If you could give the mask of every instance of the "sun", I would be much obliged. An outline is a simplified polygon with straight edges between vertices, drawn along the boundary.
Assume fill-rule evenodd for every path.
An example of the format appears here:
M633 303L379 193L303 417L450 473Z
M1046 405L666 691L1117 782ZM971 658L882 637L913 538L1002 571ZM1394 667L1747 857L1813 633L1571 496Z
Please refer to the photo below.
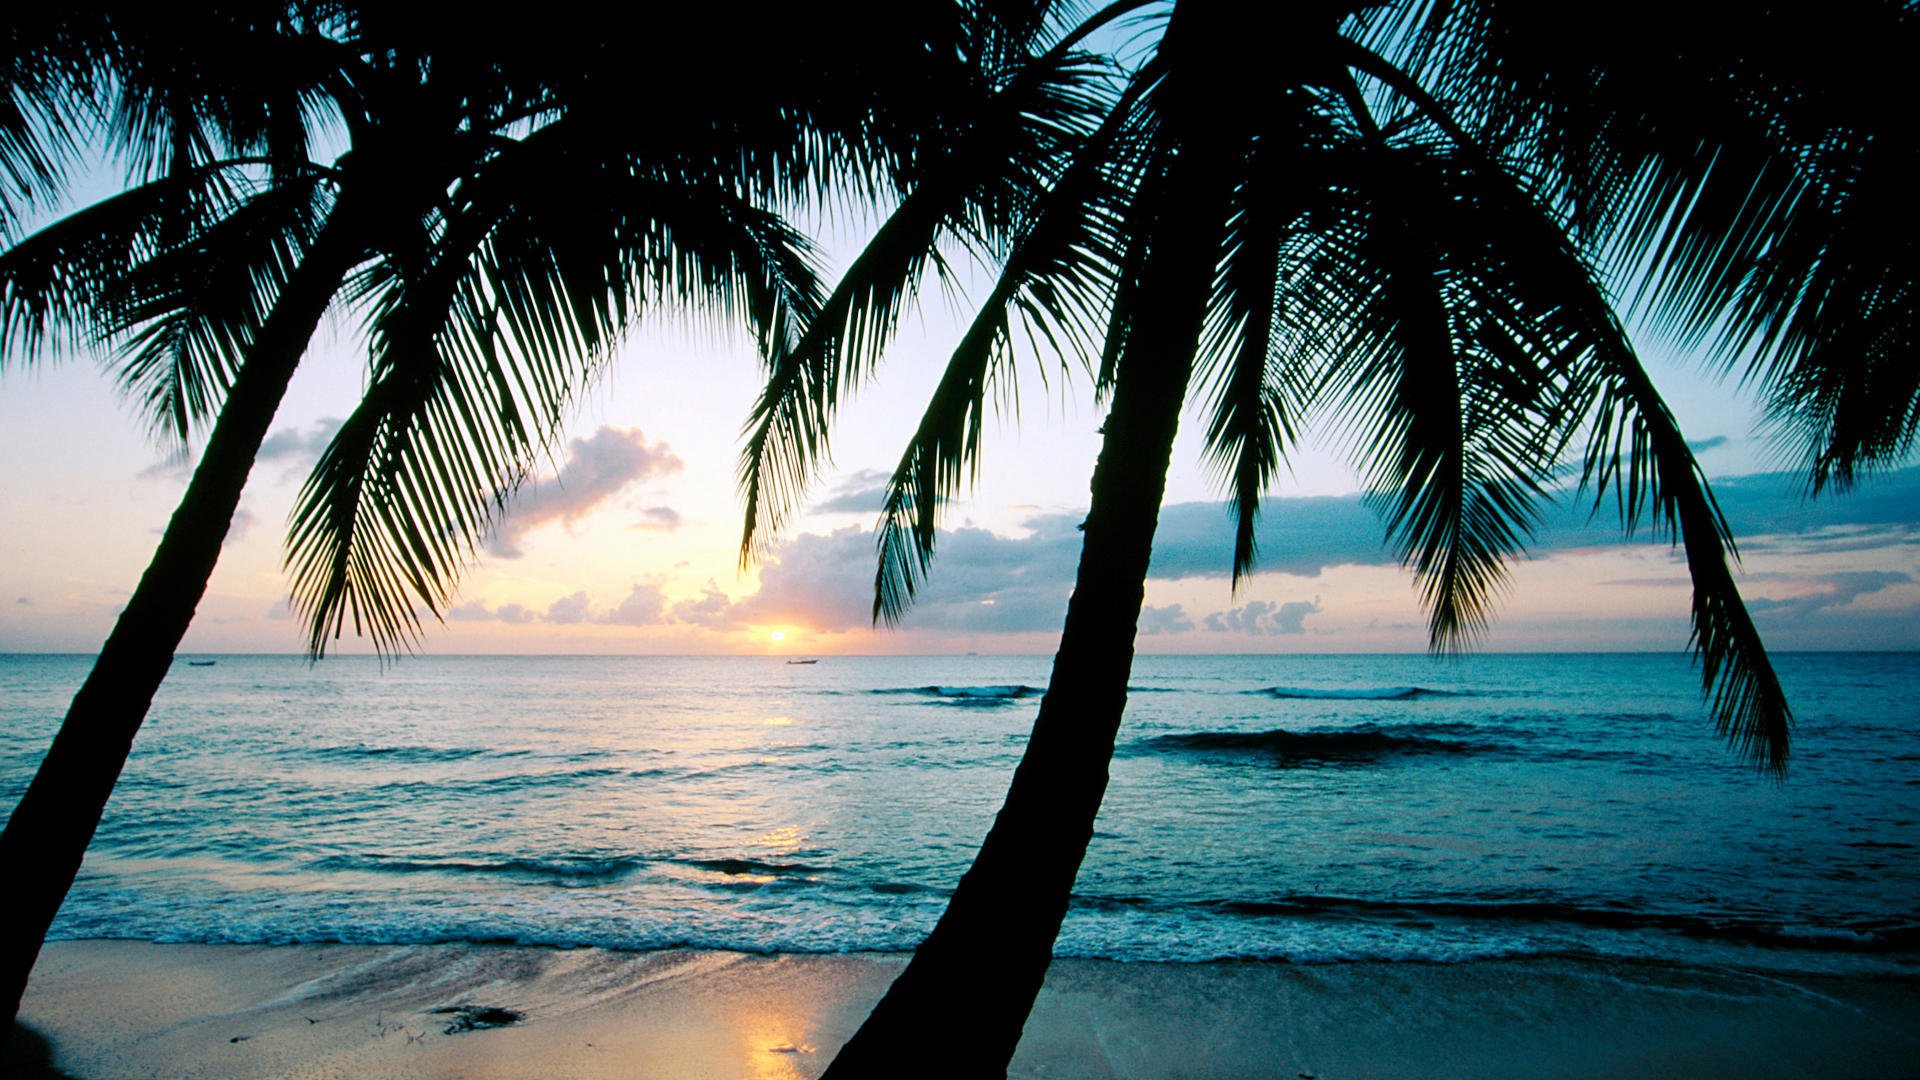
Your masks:
M769 637L771 641L776 643L784 641L786 637L786 631L777 629L770 632Z

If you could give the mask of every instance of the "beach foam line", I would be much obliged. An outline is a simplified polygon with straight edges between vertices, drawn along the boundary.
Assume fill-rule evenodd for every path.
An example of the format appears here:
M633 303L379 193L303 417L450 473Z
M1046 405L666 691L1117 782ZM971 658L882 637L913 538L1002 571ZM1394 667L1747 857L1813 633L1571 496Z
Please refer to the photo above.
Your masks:
M457 1076L478 1079L728 1076L817 1077L901 969L904 955L759 956L679 950L647 953L470 946L203 946L81 941L48 944L22 1004L21 1021L44 1036L53 1067L72 1077ZM1730 970L1561 957L1445 964L1363 962L1307 965L1274 963L1158 964L1066 959L1053 963L1010 1070L1012 1076L1516 1076L1865 1077L1910 1075L1920 1050L1920 981L1761 976ZM463 1006L489 1017L519 1016L502 1027L448 1023ZM938 1040L903 1075L936 1070ZM33 1053L32 1041L15 1037L6 1053ZM7 1075L48 1075L20 1067L8 1056Z

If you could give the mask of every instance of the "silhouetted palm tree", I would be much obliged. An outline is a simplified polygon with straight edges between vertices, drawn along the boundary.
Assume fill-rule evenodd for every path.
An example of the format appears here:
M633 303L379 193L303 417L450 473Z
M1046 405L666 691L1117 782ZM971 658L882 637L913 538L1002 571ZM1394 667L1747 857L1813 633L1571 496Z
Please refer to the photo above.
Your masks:
M1177 0L1151 53L1121 88L1104 124L1082 138L1053 188L1016 221L1003 275L959 346L893 479L880 530L875 619L897 619L931 562L939 506L975 465L987 387L1009 381L1015 314L1065 340L1099 314L1097 388L1109 403L1078 575L1047 692L1004 806L934 931L828 1072L879 1076L921 1059L936 1031L967 1030L966 1041L942 1040L942 1066L961 1076L1003 1073L1045 971L1107 782L1166 470L1181 410L1195 389L1206 404L1208 452L1228 485L1236 518L1235 581L1254 566L1257 507L1305 416L1331 411L1352 435L1392 543L1420 581L1436 650L1471 644L1555 481L1562 452L1584 438L1584 482L1599 504L1613 499L1629 532L1646 524L1684 546L1693 583L1693 643L1718 727L1758 765L1784 769L1791 713L1731 574L1732 538L1698 467L1607 300L1602 267L1646 270L1646 309L1697 340L1716 332L1729 352L1756 345L1783 419L1809 423L1816 477L1848 478L1857 466L1887 461L1912 443L1911 243L1864 235L1854 217L1890 225L1892 211L1834 193L1847 185L1885 197L1914 152L1832 105L1799 127L1803 99L1833 73L1785 63L1827 8L1766 27L1766 47L1704 31L1674 42L1642 36L1646 20L1568 43L1536 4L1465 0L1392 9L1342 2L1293 5L1259 19L1222 0ZM750 503L746 554L791 507L821 445L838 391L870 368L882 342L822 321L773 373L742 468ZM1857 4L1841 32L1851 44L1870 26L1905 43L1906 16L1893 4ZM886 228L939 219L952 191L912 194ZM886 277L841 283L836 294L893 299L906 285ZM1864 281L1867 294L1795 290L1799 280ZM1851 389L1907 380L1890 406ZM1848 421L1841 399L1877 414ZM1115 4L1096 22L1148 4Z
M368 391L317 464L289 523L289 569L315 657L349 619L384 651L408 646L426 613L437 615L512 487L555 436L566 406L641 311L666 303L744 316L776 359L821 306L807 244L761 204L819 199L847 174L863 195L917 180L916 142L939 132L943 108L969 93L962 50L979 30L948 4L885 9L876 56L853 51L805 12L771 12L746 24L724 12L661 15L649 29L678 46L635 65L616 41L585 47L566 18L516 28L510 44L480 28L442 25L382 6L256 2L179 15L111 4L33 39L49 59L4 72L45 72L20 131L42 142L6 144L8 169L57 190L56 145L85 124L60 108L101 108L111 140L134 155L138 185L28 237L0 257L0 336L29 352L53 336L119 345L121 380L144 402L157 427L180 437L212 418L208 440L182 504L0 841L0 862L14 886L13 922L0 929L0 990L15 1009L45 932L71 883L147 709L208 581L254 458L297 362L326 311L344 305L363 311L372 352ZM347 150L329 165L308 160L308 116L332 119L344 132ZM701 92L665 111L649 109L692 85Z

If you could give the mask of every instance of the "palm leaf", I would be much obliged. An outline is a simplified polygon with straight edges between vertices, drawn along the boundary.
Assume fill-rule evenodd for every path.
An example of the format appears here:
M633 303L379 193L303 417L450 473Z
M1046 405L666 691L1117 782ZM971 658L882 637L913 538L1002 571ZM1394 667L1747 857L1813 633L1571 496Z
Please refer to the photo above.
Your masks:
M228 164L222 163L172 175L132 188L66 216L27 237L0 254L0 342L7 343L6 355L33 358L47 345L58 351L81 351L106 339L127 325L125 287L131 269L159 256L173 239L200 231L242 203L243 193L230 179Z
M1746 756L1767 769L1783 771L1789 752L1791 713L1775 671L1733 579L1731 560L1737 557L1733 537L1688 446L1608 304L1594 272L1545 214L1498 174L1482 171L1466 175L1477 186L1478 234L1498 238L1497 257L1504 265L1509 294L1523 298L1528 321L1559 354L1552 366L1565 373L1565 394L1592 431L1583 466L1583 483L1592 488L1597 507L1611 496L1629 533L1648 520L1684 547L1692 583L1692 642L1718 728Z
M156 436L181 442L215 416L257 328L265 320L293 268L303 257L324 214L325 187L317 176L309 176L302 182L282 181L179 244L136 266L114 290L126 298L108 305L118 315L106 331L122 343L115 362L121 392L136 402Z
M1114 207L1129 185L1113 166L1113 148L1132 134L1138 83L1079 149L1058 182L1039 199L1017 238L992 292L984 299L956 347L918 427L889 480L877 531L874 621L895 625L903 618L930 569L935 550L940 508L963 483L977 479L982 423L989 389L999 382L1011 393L1015 322L1044 338L1046 350L1064 356L1063 339L1086 348L1079 328L1092 322L1112 291L1111 268L1120 260Z
M751 560L766 536L778 531L792 513L825 452L826 431L841 398L871 371L927 266L938 263L942 240L979 241L1003 232L1010 217L1035 197L1035 189L1058 171L1061 153L1085 119L1099 110L1090 81L1098 69L1071 49L1069 39L1026 67L979 109L967 131L937 152L920 183L909 192L848 269L794 349L777 357L750 419L738 473L747 506L741 546L742 562Z
M785 348L793 330L818 311L818 292L804 243L779 221L716 186L695 188L563 163L542 179L565 187L571 199L523 203L483 184L437 245L428 270L416 278L365 284L390 298L373 313L375 374L365 401L345 423L303 489L288 532L296 608L309 626L309 650L318 656L350 620L385 653L410 646L420 630L420 609L437 617L522 478L557 436L562 419L632 319L652 304L699 305L750 320L769 349Z

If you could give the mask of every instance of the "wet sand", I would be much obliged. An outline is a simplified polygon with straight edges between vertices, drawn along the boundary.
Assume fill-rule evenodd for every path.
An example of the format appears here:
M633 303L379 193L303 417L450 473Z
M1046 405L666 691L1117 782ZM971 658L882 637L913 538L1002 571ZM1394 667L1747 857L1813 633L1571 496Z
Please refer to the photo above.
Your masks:
M866 955L752 955L698 951L638 953L489 946L214 946L78 940L46 947L20 1014L32 1031L9 1040L4 1074L101 1080L148 1077L780 1078L817 1076L902 965L905 957ZM1172 964L1056 961L1010 1073L1020 1077L1568 1077L1896 1077L1920 1075L1920 982L1744 973L1566 958L1459 963ZM944 1046L969 1036L960 1030L929 1033L925 1062L901 1062L901 1076L936 1074Z

